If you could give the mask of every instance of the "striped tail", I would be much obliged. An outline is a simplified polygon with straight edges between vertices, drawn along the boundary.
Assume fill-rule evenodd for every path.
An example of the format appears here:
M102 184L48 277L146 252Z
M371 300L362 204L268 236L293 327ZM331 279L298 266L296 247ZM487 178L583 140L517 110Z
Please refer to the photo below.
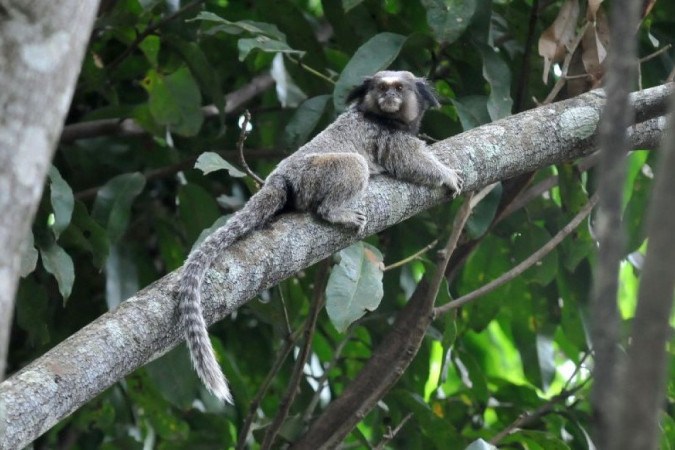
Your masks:
M199 377L210 392L223 401L232 403L232 398L227 381L217 361L209 337L201 306L200 293L201 283L207 270L218 256L235 242L251 231L268 223L277 212L285 205L287 197L286 189L282 180L274 178L268 180L262 189L251 198L244 207L230 218L226 224L215 231L197 248L191 253L184 265L177 291L180 318L182 327L194 367Z

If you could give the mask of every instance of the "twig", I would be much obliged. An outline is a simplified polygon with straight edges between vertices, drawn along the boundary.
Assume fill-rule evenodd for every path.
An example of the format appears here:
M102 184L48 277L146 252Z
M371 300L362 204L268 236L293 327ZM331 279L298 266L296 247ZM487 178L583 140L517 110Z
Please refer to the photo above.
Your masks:
M550 252L583 221L590 212L597 201L597 195L594 195L572 220L564 227L549 241L543 246L519 264L496 279L481 287L459 298L439 307L435 308L435 314L438 315L446 313L463 305L495 289L517 277L533 265L539 261Z
M245 419L239 432L239 436L236 448L238 450L242 450L246 447L246 443L250 430L252 424L259 406L268 389L272 382L276 377L286 359L300 336L300 332L296 331L288 336L283 347L278 352L272 367L250 403L249 409Z
M563 387L562 392L567 391L569 387L569 386L573 380L579 372L585 361L590 355L590 351L586 351L579 362L576 366L575 369L568 379Z
M189 10L204 2L206 0L194 0L193 2L189 3L163 19L157 22L148 25L144 31L136 36L134 40L120 55L107 65L106 69L108 73L110 73L117 69L121 62L129 56L145 38L164 25Z
M412 261L417 259L432 248L438 243L438 239L436 239L424 247L420 250L409 256L401 260L384 267L383 271L387 271L404 265Z
M339 343L334 352L331 360L325 367L322 375L318 380L318 386L303 415L303 421L308 422L312 414L318 404L321 397L321 393L332 369L335 367L340 359L346 345L351 340L353 333L356 328L356 324L352 324L348 329L345 337Z
M656 57L669 50L672 46L670 43L656 51L640 59L639 58L639 63L642 64Z
M523 104L527 94L527 90L529 83L529 75L531 67L531 60L532 50L534 46L534 42L535 32L539 14L539 0L534 0L530 9L530 14L528 26L528 31L526 41L524 46L524 50L517 89L514 98L514 112L523 112Z
M305 325L304 334L304 343L297 357L295 365L285 394L281 401L279 409L272 423L267 430L264 437L261 449L265 450L271 448L281 427L286 419L294 399L299 389L299 386L302 379L304 368L312 346L312 340L319 314L323 306L324 293L330 270L330 258L326 258L319 266L316 279L310 312Z
M247 109L244 113L244 119L241 125L241 130L239 138L237 142L237 148L239 152L240 162L245 171L249 176L253 178L256 183L258 189L264 184L264 180L262 179L250 169L245 159L243 149L245 141L248 135L248 126L252 117L250 113Z
M588 380L569 390L564 390L530 413L525 413L519 416L515 421L510 424L503 430L496 434L489 442L494 445L498 444L503 439L515 430L523 427L534 422L544 416L552 412L554 407L558 404L563 402L568 398L577 392L586 384Z
M390 429L384 435L379 443L375 448L375 450L380 450L384 449L386 444L392 440L400 431L403 427L409 420L413 414L409 412L402 420L396 428L392 430Z
M675 66L672 71L670 73L666 80L667 82L671 82L675 81Z
M301 59L293 57L289 54L285 54L287 58L309 73L316 76L321 79L335 86L336 82L327 76L323 74L317 70L303 63Z

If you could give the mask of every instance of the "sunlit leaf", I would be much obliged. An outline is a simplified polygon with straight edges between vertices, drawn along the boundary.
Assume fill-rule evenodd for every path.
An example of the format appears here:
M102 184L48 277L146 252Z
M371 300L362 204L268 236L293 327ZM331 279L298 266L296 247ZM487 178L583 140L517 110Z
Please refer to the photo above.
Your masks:
M246 177L245 173L240 171L221 157L221 156L214 152L205 152L200 155L195 164L195 168L201 170L205 175L220 170L224 170L228 171L229 175L235 177Z
M339 331L344 332L351 323L363 316L366 312L375 310L378 306L383 295L382 279L383 273L382 255L375 247L359 242L339 252L339 263L332 269L326 289L326 308L329 316L334 325Z

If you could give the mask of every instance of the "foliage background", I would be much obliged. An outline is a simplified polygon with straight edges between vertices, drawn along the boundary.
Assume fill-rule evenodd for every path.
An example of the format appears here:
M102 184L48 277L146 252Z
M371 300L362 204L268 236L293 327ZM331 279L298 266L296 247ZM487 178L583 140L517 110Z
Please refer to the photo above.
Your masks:
M132 118L146 133L102 131L61 141L25 258L26 271L19 290L8 365L11 374L144 286L179 267L205 228L242 205L255 189L254 181L233 171L208 173L191 167L202 151L216 152L235 165L241 109L226 113L223 96L283 63L287 84L276 73L277 89L267 89L247 105L254 125L245 145L248 164L264 178L278 161L328 124L343 105L344 91L366 74L387 66L427 76L442 97L444 107L427 115L423 132L437 140L535 105L550 93L553 77L542 83L543 59L536 55L536 40L560 13L562 2L494 1L445 2L439 1L214 1L178 2L123 0L103 2L67 122L69 126L99 120ZM542 415L499 442L504 448L593 449L590 439L588 333L587 314L591 275L595 262L593 239L586 223L539 264L516 279L459 311L436 320L414 361L396 386L346 440L355 447L378 444L390 430L404 424L388 447L462 449L478 438L491 440L527 411L540 411ZM224 448L235 445L249 406L287 341L298 337L321 279L319 268L310 268L278 286L210 329L213 341L236 396L235 407L221 407L199 385L182 346L127 377L38 440L34 448ZM496 278L549 240L584 204L594 185L594 172L573 165L548 168L532 176L534 185L556 174L560 183L492 226L503 191L498 186L469 220L464 241L476 240L467 259L454 261L453 272L437 303L465 294ZM324 311L320 316L305 377L281 437L293 440L308 421L356 375L424 273L434 269L434 249L382 275L383 298L377 310L341 332ZM652 179L653 153L642 151L630 154L624 215L629 239L621 272L620 306L625 323L631 322L644 247L643 220ZM385 266L400 261L437 240L446 240L458 203L453 201L372 237L358 251L382 252ZM675 5L657 2L638 32L641 57L651 54L675 40ZM293 351L274 376L255 416L250 446L258 446L265 428L277 412L293 368ZM671 358L668 394L661 423L661 448L669 449L675 441L675 364ZM672 48L641 64L642 87L660 84L674 67ZM201 106L215 104L217 113L204 115ZM568 84L558 98L579 92Z

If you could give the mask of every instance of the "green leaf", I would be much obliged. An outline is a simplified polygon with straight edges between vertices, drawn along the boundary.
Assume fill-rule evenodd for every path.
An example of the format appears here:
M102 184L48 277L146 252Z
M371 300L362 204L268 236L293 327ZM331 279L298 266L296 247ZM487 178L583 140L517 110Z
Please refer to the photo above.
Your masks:
M444 43L451 43L459 38L469 25L476 10L476 2L473 0L422 0L422 5L427 9L427 21L437 40Z
M32 276L20 282L17 294L16 311L16 321L18 326L27 333L30 343L35 346L47 344L50 339L50 334L48 325L49 313L49 300L43 286L37 283Z
M171 131L183 136L193 136L198 133L203 122L203 115L201 109L201 93L198 86L187 67L182 67L169 75L165 76L152 69L147 74L142 84L149 94L149 107L153 118L158 124L167 126Z
M284 142L288 148L296 149L308 141L310 135L317 125L325 111L331 96L327 95L321 95L306 100L300 104L285 129L284 136Z
M140 288L138 277L137 263L138 259L134 255L129 246L122 242L113 244L110 248L109 256L106 260L105 266L106 284L106 302L109 310L114 310L125 300L135 294Z
M58 282L59 291L65 302L70 295L75 278L74 267L71 257L55 242L51 242L45 246L40 248L40 253L45 270L54 276Z
M288 44L282 41L272 39L266 36L258 36L254 38L247 38L239 39L238 43L239 55L239 60L243 61L253 49L257 49L269 53L278 53L297 54L300 56L304 55L304 51L292 49Z
M513 101L510 94L511 82L511 73L509 67L492 46L478 45L479 50L483 58L483 76L490 86L491 90L488 98L487 107L490 116L493 121L509 116L513 105Z
M193 43L182 40L177 37L172 37L167 38L167 42L180 54L187 64L191 72L197 80L202 91L207 94L218 110L221 116L221 120L224 120L225 108L225 98L222 90L218 71L214 70L199 46Z
M451 101L458 115L463 130L466 131L484 124L491 122L491 119L487 109L487 97L483 96L470 96L459 99L452 99Z
M56 238L67 228L71 220L74 206L74 198L72 190L68 184L61 176L58 170L55 166L51 166L48 175L50 183L51 202L54 215L54 223L51 228Z
M97 268L102 268L104 262L108 255L109 247L109 239L104 228L91 218L85 205L80 201L76 201L71 223L61 236L60 241L66 247L73 246L85 251L91 253L94 264Z
M161 357L149 363L146 367L147 372L155 385L166 399L179 408L187 411L199 390L199 380L194 374L187 350L186 345L179 345Z
M109 181L99 190L93 207L92 216L96 221L104 227L111 243L116 243L123 235L128 225L131 213L131 207L134 200L142 191L145 185L145 178L141 173L135 172L136 173L123 174L115 177Z
M210 194L200 186L193 184L188 184L180 187L178 195L178 207L179 215L184 225L186 232L186 239L188 243L192 243L198 238L205 228L212 226L215 221L220 217L220 212L216 202Z
M158 67L158 57L160 49L160 40L159 36L150 35L145 38L140 42L138 46L153 67Z
M472 239L476 239L480 237L486 232L493 220L501 199L502 189L502 185L498 183L483 200L479 202L473 210L466 224L466 230L468 234Z
M342 7L344 11L345 12L349 12L349 11L363 2L363 0L342 0Z
M482 439L477 439L479 440L473 441L468 447L467 445L466 450L497 450L497 447L496 447Z
M242 172L229 163L216 153L212 152L204 152L199 157L196 162L194 167L202 171L205 175L220 170L227 170L230 176L241 178L247 175L243 172Z
M373 311L378 307L383 295L382 279L383 275L383 258L378 249L362 242L358 242L338 253L339 264L333 267L326 288L327 312L333 324L340 332L344 332L352 323L364 315L368 311Z
M512 240L513 255L516 263L520 263L551 240L551 235L544 228L528 223L523 223L522 227ZM543 286L547 285L554 280L559 269L558 264L557 250L555 248L546 256L527 270L522 276L528 281L537 283Z
M345 104L345 100L350 90L363 82L364 78L373 74L378 71L386 68L395 60L407 39L406 37L398 34L385 32L376 35L360 46L340 75L335 87L333 99L336 111L343 111Z
M209 29L208 33L212 34L216 32L224 32L230 34L237 35L245 32L250 34L268 36L275 39L285 41L285 35L280 31L276 25L267 23L248 20L244 20L236 22L229 21L210 12L202 11L195 18L188 21L193 21L200 20L218 23L220 25Z

